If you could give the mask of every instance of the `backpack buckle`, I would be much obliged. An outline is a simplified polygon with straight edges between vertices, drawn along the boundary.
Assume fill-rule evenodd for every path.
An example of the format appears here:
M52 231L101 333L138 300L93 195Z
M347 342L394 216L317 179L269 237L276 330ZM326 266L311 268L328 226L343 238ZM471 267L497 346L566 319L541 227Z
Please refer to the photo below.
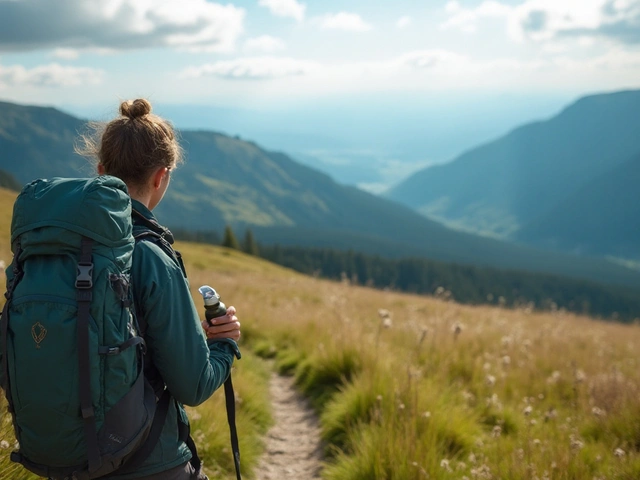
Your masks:
M93 287L92 279L93 267L93 263L87 263L79 262L77 266L77 275L75 285L76 288L81 289L89 289Z

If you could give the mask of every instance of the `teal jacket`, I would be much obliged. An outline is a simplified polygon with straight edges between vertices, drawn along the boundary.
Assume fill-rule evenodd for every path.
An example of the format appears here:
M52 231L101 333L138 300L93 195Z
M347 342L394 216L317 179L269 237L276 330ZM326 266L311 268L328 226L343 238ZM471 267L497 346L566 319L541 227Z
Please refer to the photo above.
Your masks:
M201 325L198 311L189 291L189 284L180 261L167 255L154 241L144 240L136 242L131 275L135 305L138 315L146 326L144 336L147 346L147 359L151 364L145 369L156 389L165 385L173 397L162 433L157 445L143 465L134 473L109 477L114 479L125 480L159 473L187 462L193 456L186 444L178 438L178 421L189 424L183 405L196 406L208 399L224 382L230 373L234 357L241 358L236 342L230 339L211 341L206 339ZM132 200L133 209L150 221L157 223L152 213L142 203ZM134 214L134 235L143 228Z

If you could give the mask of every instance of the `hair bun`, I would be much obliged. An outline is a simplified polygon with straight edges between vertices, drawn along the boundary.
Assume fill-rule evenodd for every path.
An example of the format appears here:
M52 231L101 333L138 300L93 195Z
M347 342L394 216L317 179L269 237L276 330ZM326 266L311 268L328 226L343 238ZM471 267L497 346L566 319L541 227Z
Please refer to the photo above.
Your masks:
M132 101L125 101L121 103L120 107L120 111L121 115L126 117L132 120L143 116L149 114L151 111L151 104L145 99L137 99Z

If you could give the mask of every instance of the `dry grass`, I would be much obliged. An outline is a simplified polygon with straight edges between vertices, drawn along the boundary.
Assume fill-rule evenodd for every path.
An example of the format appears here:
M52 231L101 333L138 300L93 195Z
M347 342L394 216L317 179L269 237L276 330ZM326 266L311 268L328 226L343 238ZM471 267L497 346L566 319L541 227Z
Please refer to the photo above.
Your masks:
M430 298L374 290L310 278L265 266L259 260L249 271L229 269L226 265L207 274L217 289L239 309L247 339L263 355L275 354L282 369L297 373L299 386L316 399L323 416L326 438L337 443L325 476L330 479L502 478L553 479L640 478L640 425L638 353L640 334L638 326L606 323L568 314L542 314L496 308L463 306Z
M640 327L601 322L566 314L542 314L496 308L463 306L432 298L375 290L307 277L254 258L220 248L183 243L178 246L186 259L194 299L199 303L198 286L208 284L219 290L226 305L236 305L243 325L242 351L254 350L263 357L275 357L280 370L295 373L298 384L311 397L322 416L325 439L332 442L324 475L327 480L412 479L640 479L640 371L639 367ZM239 420L246 478L260 449L260 438L269 422L264 362L249 356L236 363L236 386L241 399ZM232 467L216 454L229 443L220 393L197 410L194 431L199 435L208 465L223 478L232 478ZM7 477L6 448L0 448L0 478L21 478L14 473ZM5 418L0 440L13 444Z

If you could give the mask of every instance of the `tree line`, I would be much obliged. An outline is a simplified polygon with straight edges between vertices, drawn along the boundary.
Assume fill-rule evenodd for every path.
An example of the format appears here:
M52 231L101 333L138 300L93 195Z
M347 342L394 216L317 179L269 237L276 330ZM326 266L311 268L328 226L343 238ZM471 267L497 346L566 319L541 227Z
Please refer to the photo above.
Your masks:
M637 289L599 284L594 282L551 275L519 271L507 271L493 268L455 264L421 258L391 259L349 250L271 245L259 245L250 229L246 229L243 239L239 241L230 226L226 226L222 236L215 232L198 232L174 231L175 237L185 240L216 244L243 251L305 274L376 288L431 295L465 304L488 304L514 308L550 311L564 310L601 318L629 322L640 318L640 293Z

